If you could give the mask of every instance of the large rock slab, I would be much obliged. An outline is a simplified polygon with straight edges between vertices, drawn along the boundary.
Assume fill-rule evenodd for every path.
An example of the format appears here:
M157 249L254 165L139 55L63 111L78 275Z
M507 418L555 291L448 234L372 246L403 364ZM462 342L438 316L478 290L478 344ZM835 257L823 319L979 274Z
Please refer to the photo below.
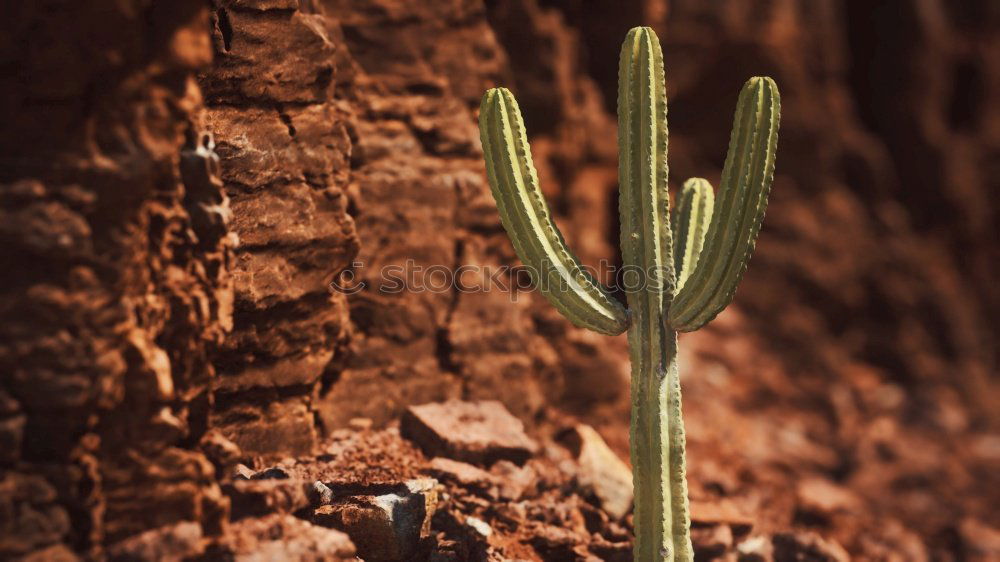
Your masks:
M571 451L579 464L578 480L583 487L592 491L599 501L601 506L608 514L617 519L623 518L631 508L633 500L633 486L631 469L610 448L598 432L588 425L579 424L561 436L561 440Z
M229 537L231 542L225 549L237 562L261 562L275 560L293 561L298 562L355 560L355 548L349 537L343 532L316 525L287 514L273 514L262 518L246 519L233 524L230 529Z
M438 503L437 481L431 479L414 479L389 492L378 495L354 495L335 499L331 504L320 506L313 511L313 523L346 531L357 546L358 556L369 561L384 561L411 560L417 552L421 539L429 536L431 520Z
M450 400L445 402L409 407L403 416L401 428L403 436L413 440L430 456L442 456L474 464L489 465L500 460L507 460L520 464L526 462L538 449L538 444L525 434L522 422L508 412L499 401L479 401L471 402Z

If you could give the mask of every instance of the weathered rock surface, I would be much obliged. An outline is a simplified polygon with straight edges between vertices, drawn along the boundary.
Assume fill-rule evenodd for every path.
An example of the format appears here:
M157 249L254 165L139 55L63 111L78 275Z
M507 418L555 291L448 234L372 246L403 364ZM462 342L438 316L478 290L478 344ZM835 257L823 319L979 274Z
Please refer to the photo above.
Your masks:
M214 370L212 355L231 323L231 241L227 236L229 212L213 144L199 114L202 97L193 74L211 62L212 52L205 32L209 12L204 2L186 0L167 4L101 1L75 4L8 2L0 28L2 63L0 113L5 124L0 139L0 265L5 273L0 284L0 460L4 486L0 558L63 556L67 549L98 560L106 555L104 547L155 528L191 528L208 537L220 534L227 513L211 463L192 447L204 432Z
M755 520L739 510L731 501L725 500L708 501L692 500L690 504L690 512L692 523L711 526L722 525L730 526L740 534L744 534L752 529Z
M631 510L633 501L632 470L609 448L598 432L586 424L579 424L563 434L560 439L571 451L579 466L577 477L583 487L592 490L604 510L614 518L621 519Z
M524 433L523 423L508 412L499 401L466 402L453 400L447 402L426 404L409 407L401 420L401 434L417 443L430 456L442 456L475 464L488 466L500 460L507 460L520 464L526 462L538 449L538 445Z
M817 562L847 562L851 560L850 556L838 543L824 539L814 533L782 533L773 536L774 554L774 562L796 562L804 560L813 560Z
M224 487L225 494L231 499L233 519L251 516L261 516L271 513L290 514L310 505L310 493L306 483L298 479L272 479L268 480L236 480Z
M335 562L355 560L355 548L348 536L342 532L313 524L290 515L273 514L264 517L244 519L232 525L229 536L229 542L216 548L212 555L230 557L239 562L263 562L275 560L286 560L294 562L311 562L328 561Z
M495 495L499 492L495 489L498 484L498 479L488 472L471 464L442 457L435 457L430 461L428 471L437 478L446 481L452 481L467 488L475 489Z
M431 479L419 479L406 482L391 492L378 495L355 494L348 497L338 498L329 504L318 507L312 512L312 521L317 524L342 530L351 536L358 549L358 554L366 560L381 561L402 561L414 559L420 546L420 540L430 535L431 520L438 505L437 481Z
M732 529L727 525L715 525L707 527L693 525L691 530L692 542L695 549L695 556L700 559L705 559L709 560L721 558L731 551L734 542Z
M154 529L137 534L115 544L108 549L108 557L112 560L130 561L139 560L145 561L160 560L182 560L196 557L203 554L205 545L202 540L202 528L198 523L189 521Z
M214 132L222 166L222 176L233 210L232 234L240 241L233 260L235 299L234 328L217 360L219 375L213 384L218 398L210 422L250 454L303 454L311 451L317 439L313 395L327 366L343 352L349 328L345 296L327 287L352 261L358 250L357 233L346 209L351 147L345 106L334 99L338 47L327 19L298 9L297 4L220 1L213 15L215 27L212 37L215 57L211 71L202 74L200 82L205 94L207 126Z

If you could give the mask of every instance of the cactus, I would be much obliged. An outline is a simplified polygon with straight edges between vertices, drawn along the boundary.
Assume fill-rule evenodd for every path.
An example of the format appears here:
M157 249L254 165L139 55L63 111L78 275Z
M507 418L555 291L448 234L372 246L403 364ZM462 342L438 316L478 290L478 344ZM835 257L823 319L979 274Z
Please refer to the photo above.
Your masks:
M728 306L747 265L762 220L773 175L780 108L778 89L769 77L750 78L740 93L717 202L708 181L695 177L685 183L671 221L667 177L667 112L662 54L659 42L652 29L641 27L629 30L620 57L618 107L621 238L627 311L582 268L553 222L539 187L520 111L512 94L504 88L489 89L480 108L480 129L489 182L503 223L521 260L528 266L543 295L575 325L612 335L628 330L631 366L631 456L634 486L635 560L689 561L693 559L685 471L685 443L677 362L677 333L697 330Z

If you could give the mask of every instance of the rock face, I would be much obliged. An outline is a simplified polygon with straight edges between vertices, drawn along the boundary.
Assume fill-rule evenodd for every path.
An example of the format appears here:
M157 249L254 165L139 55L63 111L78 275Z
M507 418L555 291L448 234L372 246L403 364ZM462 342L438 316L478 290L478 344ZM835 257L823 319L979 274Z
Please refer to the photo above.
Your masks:
M211 421L247 452L303 454L310 451L317 438L313 394L330 362L341 359L349 327L345 294L328 290L328 284L351 263L359 248L354 223L346 213L351 144L343 105L334 101L333 88L338 48L323 17L269 2L220 2L213 15L215 60L211 70L200 77L206 104L206 123L216 136L226 189L233 211L232 233L240 240L234 258L234 328L218 357L219 375L214 382L216 402Z
M0 27L0 112L0 265L0 501L0 558L144 552L148 539L196 551L259 520L233 523L219 483L250 457L298 456L314 451L320 436L363 416L380 427L413 405L452 399L497 401L542 433L565 411L599 427L616 453L625 453L628 391L624 342L573 329L536 294L496 291L495 268L517 264L485 185L474 117L482 90L502 82L521 99L541 180L567 238L588 265L616 258L614 91L618 46L629 26L652 24L663 39L668 72L673 179L702 174L717 184L737 90L748 75L771 74L782 88L784 113L774 194L755 257L731 310L682 344L693 495L733 497L777 528L793 522L831 534L853 555L952 558L984 550L997 502L996 395L996 201L988 187L1000 146L996 12L989 0L789 1L632 0L616 3L550 1L246 0L14 2ZM537 548L570 557L565 520L538 526ZM467 264L460 291L428 270ZM590 546L604 557L626 556L623 537ZM341 540L306 526L300 546ZM239 485L281 489L280 479ZM477 532L456 515L455 528Z
M4 513L0 557L7 559L60 544L98 559L107 545L148 530L191 522L197 536L217 536L225 522L226 507L209 460L192 446L206 429L212 398L213 354L232 321L230 214L211 137L200 115L202 96L193 74L211 63L212 49L205 32L208 11L202 1L157 3L99 1L82 4L9 2L1 31L4 72L0 80L3 132L0 136L0 259L5 274L0 289L0 471L11 488L0 493Z

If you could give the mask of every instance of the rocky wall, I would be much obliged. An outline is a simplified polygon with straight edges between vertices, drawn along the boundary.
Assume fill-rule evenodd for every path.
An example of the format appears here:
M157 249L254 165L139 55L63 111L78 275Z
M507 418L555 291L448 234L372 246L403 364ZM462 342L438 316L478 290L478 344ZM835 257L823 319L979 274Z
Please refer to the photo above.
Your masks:
M208 426L214 351L231 323L229 212L209 134L200 119L201 93L193 73L211 62L211 47L206 33L207 9L201 2L148 3L144 2L23 2L12 5L0 31L4 127L0 142L0 185L3 283L0 292L0 394L1 490L0 557L9 558L34 551L36 559L58 559L73 551L101 558L105 545L152 527L188 520L199 535L219 534L227 509L210 462L191 446Z

